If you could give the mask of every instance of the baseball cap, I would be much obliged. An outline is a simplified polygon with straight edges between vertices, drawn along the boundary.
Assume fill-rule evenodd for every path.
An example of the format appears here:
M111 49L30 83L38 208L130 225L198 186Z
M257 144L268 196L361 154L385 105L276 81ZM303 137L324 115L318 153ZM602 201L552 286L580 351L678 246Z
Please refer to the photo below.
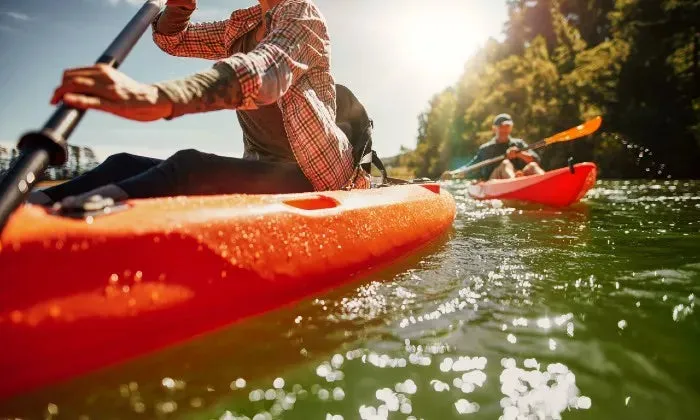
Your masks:
M503 113L496 116L493 122L493 125L496 126L509 125L513 125L513 121L511 116L509 114Z

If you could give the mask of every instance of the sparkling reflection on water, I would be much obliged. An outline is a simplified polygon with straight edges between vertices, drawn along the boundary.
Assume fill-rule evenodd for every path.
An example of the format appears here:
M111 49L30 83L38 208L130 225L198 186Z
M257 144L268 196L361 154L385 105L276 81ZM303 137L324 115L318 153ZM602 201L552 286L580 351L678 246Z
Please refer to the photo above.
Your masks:
M0 404L0 417L109 419L118 418L269 419L412 419L469 418L498 419L621 418L694 418L700 408L698 352L700 324L694 305L700 289L700 183L679 181L651 183L606 181L599 184L582 204L562 211L500 202L475 202L467 198L464 183L448 184L458 203L458 216L452 232L419 255L364 280L146 358Z

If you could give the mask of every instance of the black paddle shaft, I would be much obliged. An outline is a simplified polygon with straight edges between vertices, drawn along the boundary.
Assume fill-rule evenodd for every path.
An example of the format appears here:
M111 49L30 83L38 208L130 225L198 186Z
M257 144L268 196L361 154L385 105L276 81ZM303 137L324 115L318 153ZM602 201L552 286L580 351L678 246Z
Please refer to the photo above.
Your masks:
M67 143L69 137L82 118L85 112L65 105L60 105L49 119L41 130L27 133L17 142L20 156L0 182L0 233L12 212L23 203L31 190L42 177L49 165L63 165L67 159ZM160 12L164 1L160 0L148 0L128 23L96 62L117 68L123 61Z

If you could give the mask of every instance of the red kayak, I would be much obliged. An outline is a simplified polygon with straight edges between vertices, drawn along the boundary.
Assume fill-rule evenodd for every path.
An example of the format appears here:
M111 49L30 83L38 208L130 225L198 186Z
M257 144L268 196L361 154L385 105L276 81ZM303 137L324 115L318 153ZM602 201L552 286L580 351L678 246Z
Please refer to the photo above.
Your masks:
M63 217L38 206L25 206L14 212L0 238L0 373L0 398L66 379L156 351L228 325L232 322L278 308L350 281L393 262L436 239L451 227L455 214L455 201L437 183L361 190L285 195L243 195L132 200L108 213L84 218Z
M481 200L495 199L508 200L515 200L546 205L556 207L563 207L571 205L577 202L594 186L597 176L597 166L593 163L587 162L578 164L570 168L568 167L550 171L544 174L528 176L504 180L491 180L470 185L468 191L469 195L473 198Z

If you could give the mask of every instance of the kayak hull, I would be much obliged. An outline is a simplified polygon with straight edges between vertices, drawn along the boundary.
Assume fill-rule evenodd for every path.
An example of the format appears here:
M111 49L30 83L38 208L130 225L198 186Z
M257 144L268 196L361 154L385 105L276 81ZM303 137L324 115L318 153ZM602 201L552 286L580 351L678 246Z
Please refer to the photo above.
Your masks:
M127 210L88 220L58 217L37 206L24 206L13 215L0 238L0 341L2 345L0 398L69 378L124 361L188 340L246 317L274 309L348 281L409 254L447 231L455 218L455 204L452 196L433 183L364 190L291 195L190 197L130 201Z
M470 185L467 191L472 198L480 200L498 199L503 200L514 200L545 205L555 207L565 207L580 201L595 184L597 176L597 166L593 163L587 162L574 165L572 169L568 167L550 171L540 175L535 175L506 180L491 180Z

